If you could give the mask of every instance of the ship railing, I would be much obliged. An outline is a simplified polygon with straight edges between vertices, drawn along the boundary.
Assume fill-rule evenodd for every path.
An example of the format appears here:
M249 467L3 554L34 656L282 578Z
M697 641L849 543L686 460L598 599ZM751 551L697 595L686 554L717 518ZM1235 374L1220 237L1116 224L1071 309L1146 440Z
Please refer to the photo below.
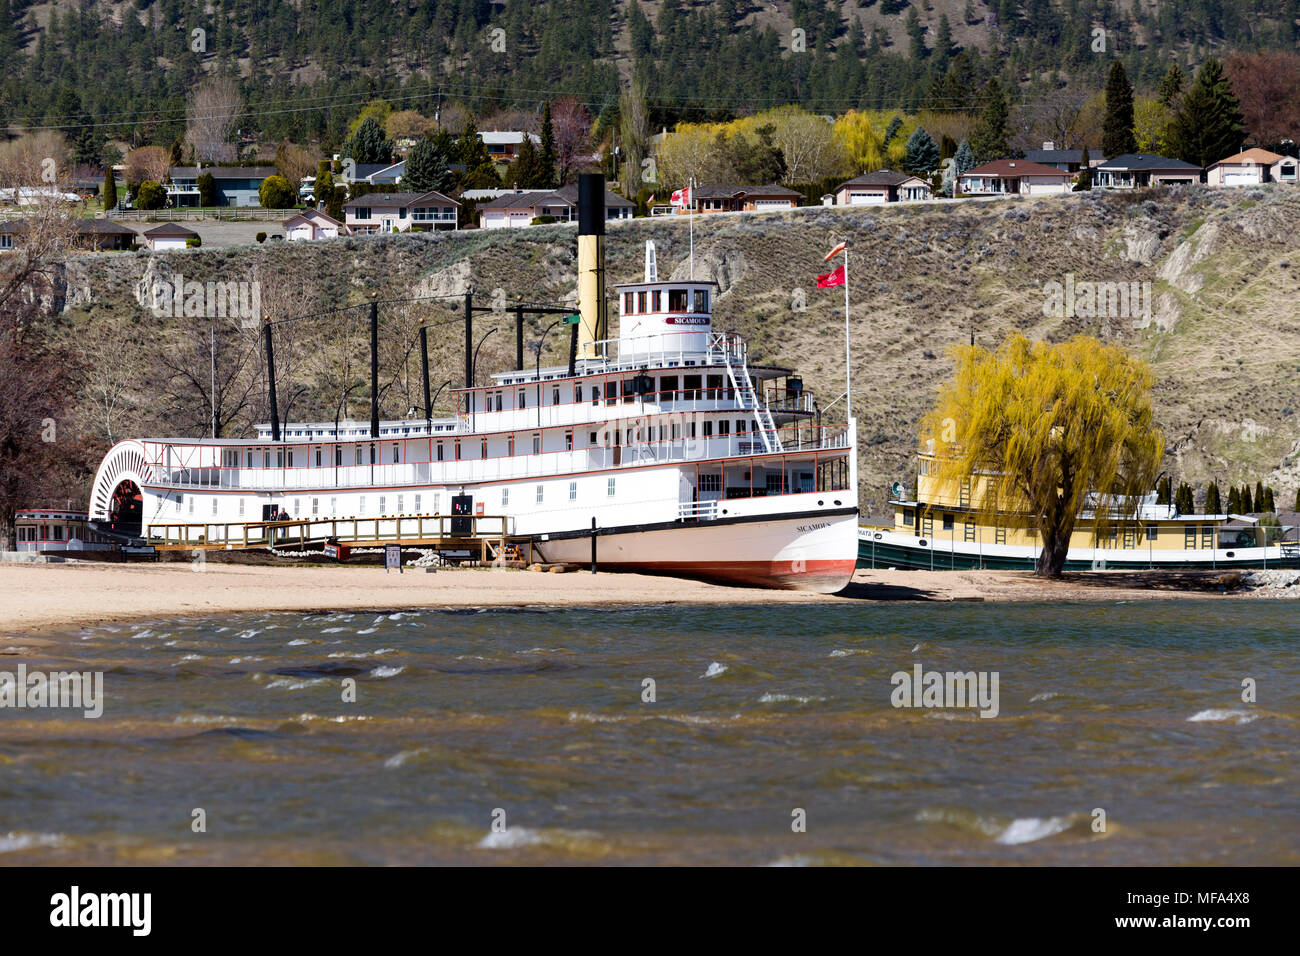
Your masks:
M733 362L747 363L747 346L739 335L729 332L716 332L705 327L694 331L659 333L643 336L601 339L584 346L578 357L585 373L647 367L686 367L687 361L699 364L725 364L728 358Z
M684 501L679 503L679 520L713 520L717 518L719 505L718 500L696 500L694 501Z
M473 458L387 463L258 468L157 468L156 485L164 488L261 492L294 489L304 492L431 485L545 477L656 464L692 463L727 458L777 456L782 453L767 451L760 432L750 431L719 435L689 437L684 423L663 423L665 438L658 439L660 424L634 424L628 419L615 428L596 428L599 443L594 446L481 458L481 442L466 440L461 451ZM778 428L782 452L787 455L844 452L850 446L847 426L802 424Z

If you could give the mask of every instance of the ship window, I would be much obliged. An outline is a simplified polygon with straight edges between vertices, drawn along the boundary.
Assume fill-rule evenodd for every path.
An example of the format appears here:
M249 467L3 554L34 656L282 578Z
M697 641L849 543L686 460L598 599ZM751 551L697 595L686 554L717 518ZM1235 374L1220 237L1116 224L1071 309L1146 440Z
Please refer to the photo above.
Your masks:
M461 460L461 444L458 439L454 444L454 454L455 460Z
M245 499L241 497L238 501L238 516L242 518L245 516Z
M637 311L644 314L647 310L647 294L645 291L637 292Z
M311 513L313 517L319 516L319 498L312 497L311 502Z
M480 456L482 459L486 459L488 456L488 450L487 441L486 437L481 439Z
M532 437L532 450L533 454L538 454L541 450L541 436L535 433Z
M698 400L700 397L700 392L702 377L698 375L689 375L684 377L684 389L685 393L683 397L689 400Z
M703 437L708 438L713 437L713 420L705 420L703 423Z
M330 513L333 515L337 514L337 498L331 496L330 503Z
M953 515L949 513L943 514L942 530L953 530L954 526L954 520Z
M745 420L736 420L735 425L735 429L737 433L742 433L746 432L746 424Z
M671 423L671 440L677 440L681 438L681 428L679 423Z
M507 507L509 503L509 487L502 488L501 499L501 504L503 508Z
M552 392L552 405L560 405L560 390L558 386L554 386Z
M651 292L651 312L658 312L662 311L661 306L661 290L655 290Z
M708 290L695 290L694 295L694 312L699 313L708 313Z
M687 308L687 300L688 290L684 289L670 289L668 292L668 311L673 312L685 312Z
M341 446L336 445L335 448L335 463L334 461L336 467L342 465L342 450Z
M276 468L283 468L285 464L284 457L284 452L281 450L277 450L276 457Z
M615 404L617 397L618 382L605 382L605 396L607 405Z
M397 514L404 514L404 496L399 494L397 497L396 510Z
M616 478L610 477L607 483L607 497L613 497L616 493Z
M913 526L915 522L915 515L913 509L904 509L903 514L903 524L906 526Z
M721 476L717 474L702 474L700 477L700 490L703 492L716 492L720 490L721 484Z
M315 467L321 467L322 463L322 448L318 446L315 450Z
M175 500L175 511L180 512L182 504L180 495L179 494Z
M507 437L507 455L512 457L515 453L514 435L512 434Z
M622 382L623 403L630 403L634 401L635 393L635 379L627 379Z
M503 405L503 392L497 392L495 396L495 410L499 412L502 411Z
M270 468L270 450L264 450L263 457L263 468Z
M413 509L414 513L419 514L421 510L422 497L419 493L414 495Z
M224 450L222 454L222 468L238 468L238 452L233 450Z
M634 311L634 294L630 292L625 292L623 296L623 310L624 314L632 314Z
M63 527L59 525L56 525L52 526L53 532L53 540L58 541L63 541ZM214 500L214 515L215 513L215 498Z
M577 496L577 482L572 480L569 484L569 500L576 500Z
M543 484L536 485L535 498L536 503L543 503L544 488Z
M670 401L674 399L678 384L678 380L677 376L663 376L660 380L660 401Z
M383 515L387 513L386 500L386 496L380 496L378 506L378 514Z
M593 384L591 395L591 402L593 406L598 405L600 400L600 384Z
M565 431L565 442L566 450L572 450L573 446L573 431Z
M518 391L517 398L517 409L522 409L526 408L526 391L522 389Z
M583 401L582 388L582 384L577 384L575 387L575 403L580 403Z
M1146 540L1151 541L1157 540L1158 536L1158 525L1148 525L1146 528Z
M440 514L440 507L441 493L434 493L434 504L433 513Z
M392 463L400 463L400 444L392 444Z
M247 467L251 469L254 467L254 455L253 451L249 450L246 455L247 463Z
M442 442L438 442L436 448L436 460L440 461L444 460L444 446Z
M720 435L725 436L730 434L730 422L726 419L719 421L718 426Z
M364 515L366 508L366 497L363 495L359 497L358 510L358 515Z

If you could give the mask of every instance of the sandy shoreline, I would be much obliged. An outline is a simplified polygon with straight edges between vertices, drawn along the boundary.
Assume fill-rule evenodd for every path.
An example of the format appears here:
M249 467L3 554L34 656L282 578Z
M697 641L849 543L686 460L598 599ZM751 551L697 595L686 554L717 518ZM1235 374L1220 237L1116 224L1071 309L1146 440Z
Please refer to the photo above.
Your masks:
M656 604L764 604L845 603L882 600L957 601L1004 601L1143 600L1188 597L1251 597L1251 593L1223 594L1212 572L1096 572L1070 575L1053 582L1035 580L1029 572L859 570L848 590L837 595L729 587L672 578L631 574L545 573L484 569L388 572L377 566L256 566L210 563L199 573L187 563L134 565L71 562L64 564L0 565L0 634L37 634L103 622L240 612L405 609L432 607L606 606Z

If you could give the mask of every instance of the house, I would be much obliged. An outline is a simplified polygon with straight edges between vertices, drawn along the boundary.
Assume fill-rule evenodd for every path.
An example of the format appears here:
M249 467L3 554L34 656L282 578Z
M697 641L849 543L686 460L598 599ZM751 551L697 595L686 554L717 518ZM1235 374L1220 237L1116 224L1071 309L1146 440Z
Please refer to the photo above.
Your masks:
M115 250L130 250L137 237L135 231L109 219L72 219L73 235L69 237L69 245L92 251ZM15 237L28 227L24 219L10 219L0 223L0 250L9 250L15 247Z
M332 238L336 238L347 231L345 226L325 213L314 209L308 209L290 217L283 222L286 241L313 241Z
M1074 174L1056 167L1024 160L1002 159L973 168L959 177L959 188L961 193L967 195L992 195L1015 194L1028 196L1067 193L1071 191Z
M1056 149L1053 142L1043 142L1043 149L1024 151L1024 159L1044 165L1052 166L1075 174L1082 168L1084 149ZM1105 161L1100 150L1089 150L1089 166L1094 167Z
M513 161L522 145L524 136L529 136L535 146L540 146L541 140L539 135L520 131L479 131L478 137L486 147L489 155L496 164L508 164Z
M200 205L200 195L197 182L200 175L209 174L213 177L216 194L215 198L217 206L260 207L259 190L265 179L278 173L275 166L255 166L247 167L229 166L183 167L171 167L167 192L170 205L176 207L196 207Z
M577 220L577 185L572 184L553 191L537 190L513 190L477 207L480 228L519 228L531 225L533 219L545 216L553 217L558 222L569 222ZM605 220L631 219L635 203L605 190Z
M1104 188L1141 188L1150 186L1192 184L1200 181L1202 170L1198 166L1179 160L1151 154L1126 154L1105 161L1094 168L1093 186Z
M444 229L458 230L458 211L460 203L434 191L420 193L403 192L383 193L369 193L344 202L345 224L351 234L388 233L416 230L421 231Z
M165 223L141 233L150 249L154 251L182 250L187 248L187 240L192 237L197 238L197 233L176 223Z
M920 178L885 169L870 172L841 184L834 192L836 205L866 205L890 202L926 200L931 198L931 188L928 182Z
M364 181L373 185L397 185L404 174L404 168L405 160L382 167L365 176Z
M802 194L792 189L773 184L764 186L697 186L693 189L696 212L707 213L717 212L774 211L798 208L802 199ZM679 207L678 214L687 214L692 210Z
M1206 170L1206 182L1213 186L1243 186L1260 185L1270 182L1283 182L1293 184L1297 183L1297 159L1259 148L1251 148L1210 165Z

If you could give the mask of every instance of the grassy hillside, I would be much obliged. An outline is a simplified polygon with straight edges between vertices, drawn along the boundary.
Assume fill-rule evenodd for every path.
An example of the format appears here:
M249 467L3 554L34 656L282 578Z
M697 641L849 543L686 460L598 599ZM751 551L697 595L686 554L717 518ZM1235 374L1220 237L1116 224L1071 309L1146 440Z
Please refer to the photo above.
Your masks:
M1197 483L1265 479L1289 502L1300 477L1300 323L1294 306L1300 293L1300 190L1276 187L1246 191L1187 190L871 209L806 209L798 213L697 218L695 273L722 283L714 325L747 335L753 359L796 366L825 405L844 391L841 290L815 290L822 254L841 238L850 239L855 398L861 444L861 502L866 514L881 513L890 481L910 477L916 425L938 382L951 371L948 346L970 340L994 346L1011 330L1051 340L1083 332L1121 343L1155 367L1158 416L1168 435L1170 474ZM77 418L88 430L87 443L140 434L205 434L207 427L208 321L156 318L139 301L145 281L181 271L187 280L262 281L264 309L273 317L330 309L367 300L462 293L470 281L481 294L540 301L572 300L575 290L575 240L572 228L538 227L527 231L395 236L182 253L86 256L68 263L60 332L69 356L90 368ZM362 311L315 317L282 327L277 343L282 408L295 418L333 419L347 383L364 382L367 343ZM458 301L384 307L385 415L398 417L419 401L417 367L409 350L421 314L437 323L434 382L463 379ZM1149 317L1070 318L1044 315L1045 283L1064 282L1068 273L1077 281L1150 282L1155 301ZM610 283L640 278L644 239L656 240L661 274L686 274L689 235L686 221L640 220L612 227L608 240ZM234 415L226 434L237 435L267 416L253 333L232 326L218 336L223 374L241 360L248 406ZM476 337L498 325L479 358L479 378L513 362L512 316L477 316ZM355 388L344 414L367 415L365 386ZM566 340L552 334L542 361L561 362Z

